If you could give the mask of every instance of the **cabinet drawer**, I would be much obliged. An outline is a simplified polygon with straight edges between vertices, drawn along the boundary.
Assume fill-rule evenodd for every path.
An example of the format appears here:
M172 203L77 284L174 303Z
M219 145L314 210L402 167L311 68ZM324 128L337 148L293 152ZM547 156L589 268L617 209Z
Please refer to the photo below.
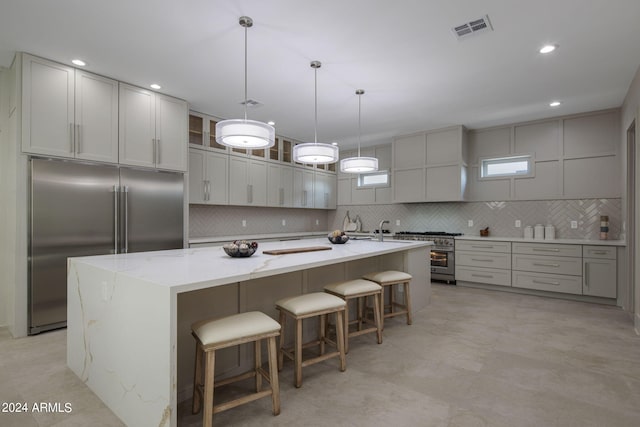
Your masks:
M513 270L545 273L573 275L582 276L582 258L564 257L556 257L533 255L514 254L512 260L512 266Z
M539 290L582 295L582 278L579 276L572 276L525 272L517 271L513 271L512 282L513 287Z
M582 249L581 245L556 244L538 243L527 243L513 242L512 251L515 254L547 255L573 257L582 257Z
M507 253L511 253L511 242L504 242L496 241L486 242L471 240L455 240L455 249L465 251L488 252Z
M476 268L456 265L455 276L456 280L482 283L503 286L511 286L511 276L510 271L504 270L485 268Z
M511 255L507 253L492 253L476 252L456 251L456 265L478 267L504 269L511 269Z
M608 246L589 246L585 245L583 248L583 257L586 258L609 259L616 260L616 247Z

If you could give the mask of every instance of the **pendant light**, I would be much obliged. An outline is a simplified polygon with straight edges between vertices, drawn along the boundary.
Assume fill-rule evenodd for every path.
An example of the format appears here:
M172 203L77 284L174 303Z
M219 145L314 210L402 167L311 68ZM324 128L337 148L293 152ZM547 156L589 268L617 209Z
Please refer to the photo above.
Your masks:
M262 122L247 119L247 106L249 98L247 96L247 29L253 26L253 20L249 17L243 16L239 18L239 23L245 30L244 98L244 119L236 119L224 120L217 123L215 128L216 136L216 142L223 145L236 148L252 149L272 147L275 143L275 131L274 127Z
M337 145L322 143L317 143L317 69L321 67L321 62L317 61L312 61L310 65L314 70L315 82L315 120L314 143L305 143L295 145L293 149L293 157L296 162L308 164L326 164L338 162L339 154L339 150Z
M371 157L361 157L360 152L361 128L361 96L365 93L363 89L359 89L355 92L358 97L358 156L349 158L342 159L340 163L340 171L347 173L360 173L376 171L378 170L378 159Z

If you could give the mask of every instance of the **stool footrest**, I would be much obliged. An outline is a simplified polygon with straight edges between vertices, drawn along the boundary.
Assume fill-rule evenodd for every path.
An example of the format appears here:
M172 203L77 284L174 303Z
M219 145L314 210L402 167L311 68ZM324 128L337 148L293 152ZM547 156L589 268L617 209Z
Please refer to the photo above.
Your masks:
M304 360L301 365L303 367L309 366L326 360L335 357L340 356L340 352L338 351L333 351L335 352L326 353L322 355L312 358Z
M272 394L272 390L268 389L260 392L241 397L237 399L227 402L216 405L214 405L213 411L213 415L214 414L233 408L252 401L268 396Z

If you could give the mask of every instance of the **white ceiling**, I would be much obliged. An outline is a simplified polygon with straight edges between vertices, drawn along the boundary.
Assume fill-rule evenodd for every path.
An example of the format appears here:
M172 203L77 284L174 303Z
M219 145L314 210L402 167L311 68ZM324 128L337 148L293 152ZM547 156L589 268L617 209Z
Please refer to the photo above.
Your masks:
M242 117L244 32L237 19L244 14L254 19L254 26L248 30L249 97L265 104L249 110L249 119L276 121L276 132L305 142L314 140L314 74L309 61L318 59L323 65L318 71L318 137L321 142L338 141L343 149L357 143L358 100L354 90L361 87L367 92L362 98L362 145L387 142L395 135L459 124L477 128L620 106L640 62L640 0L395 0L235 0L55 0L0 0L0 66L9 67L16 51L24 51L66 63L77 57L88 61L88 70L141 86L156 82L162 85L162 92L188 100L192 109L223 118ZM458 41L451 28L488 14L495 31ZM559 43L558 51L544 57L536 51L545 43ZM562 106L552 109L547 104L558 98Z

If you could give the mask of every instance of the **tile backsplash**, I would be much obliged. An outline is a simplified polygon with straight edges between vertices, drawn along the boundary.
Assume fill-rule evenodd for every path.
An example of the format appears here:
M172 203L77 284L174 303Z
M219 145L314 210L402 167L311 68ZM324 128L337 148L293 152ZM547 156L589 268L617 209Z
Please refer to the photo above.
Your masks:
M323 231L328 229L326 211L321 210L257 207L221 206L189 205L189 237L206 237L279 233L306 231ZM242 220L246 221L246 227L242 225ZM285 225L281 225L284 219Z
M556 226L556 238L599 239L600 215L609 215L609 239L613 240L621 238L622 216L622 202L620 198L606 199L556 200L542 201L513 201L400 204L356 206L339 206L337 210L329 212L328 225L334 229L342 228L344 217L348 210L352 221L359 215L365 231L375 230L382 219L386 219L391 222L384 227L394 231L437 231L458 232L470 235L479 235L479 230L489 226L491 236L510 237L522 237L525 226L539 224ZM570 229L571 221L577 221L578 229ZM515 228L515 220L521 220L521 228ZM468 226L468 220L473 220L473 227ZM400 220L400 226L396 225L396 220Z
M479 230L489 226L491 236L510 237L522 237L525 226L539 224L556 226L556 238L599 239L600 215L609 215L609 240L622 239L622 200L618 198L607 199L588 199L572 200L432 203L340 206L334 211L280 208L223 206L190 205L189 214L190 237L205 237L329 230L342 228L343 220L348 210L352 221L358 214L366 231L375 230L382 219L389 220L388 228L393 231L439 231L458 232L470 235L479 235ZM570 221L577 221L578 229L571 229ZM515 220L521 220L521 228L515 228ZM473 220L473 227L468 226L468 220ZM247 226L241 226L244 219ZM396 225L398 219L401 225Z

